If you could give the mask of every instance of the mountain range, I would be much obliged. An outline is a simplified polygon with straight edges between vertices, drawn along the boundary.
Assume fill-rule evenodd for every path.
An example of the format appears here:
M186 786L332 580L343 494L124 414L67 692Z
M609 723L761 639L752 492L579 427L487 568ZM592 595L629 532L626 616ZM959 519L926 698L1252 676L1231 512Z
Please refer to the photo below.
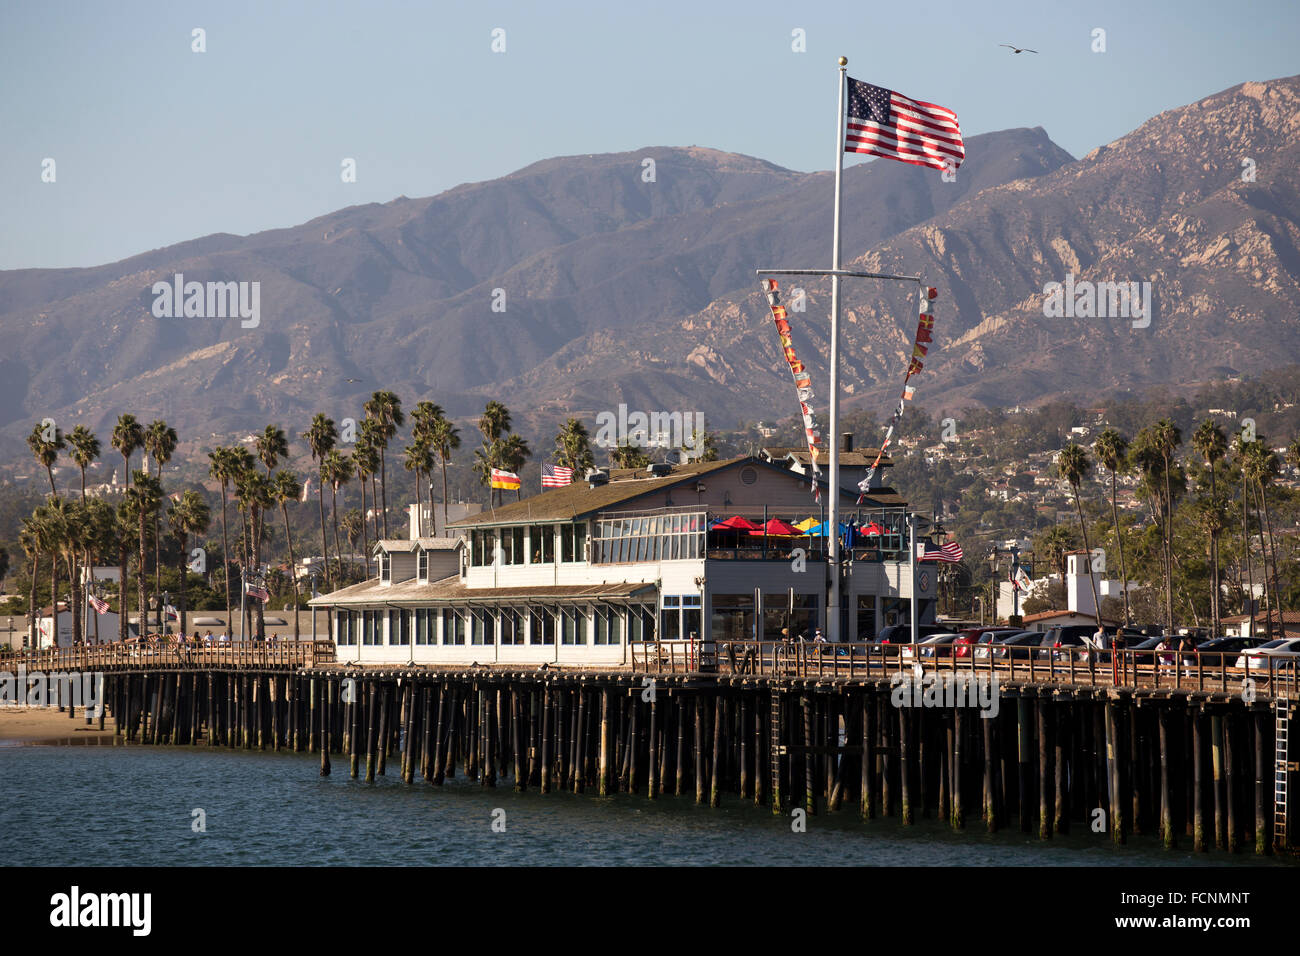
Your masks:
M755 158L694 146L544 160L500 179L459 186L437 196L345 208L294 227L245 236L211 235L93 268L0 271L0 442L13 448L40 418L92 425L103 438L120 412L164 418L188 438L248 432L274 420L296 435L319 410L337 419L356 415L369 392L389 387L409 403L428 398L469 420L493 397L513 409L517 430L542 437L565 417L615 409L704 410L712 428L791 416L798 407L754 269L829 266L833 175L795 172ZM966 160L950 183L936 171L877 159L844 171L844 268L920 275L937 289L935 335L923 372L912 381L929 409L1024 404L1256 372L1300 357L1300 77L1246 83L1154 117L1127 135L1076 160L1035 127L969 137ZM916 289L906 284L854 279L844 281L842 377L845 402L886 413L897 398L916 326ZM153 286L179 274L186 282L260 282L260 322L245 329L238 318L156 318ZM1044 314L1045 287L1073 280L1151 283L1154 315L1144 328L1124 318L1050 318ZM796 283L807 290L807 311L791 314L799 355L813 372L816 409L826 416L829 282L818 278Z

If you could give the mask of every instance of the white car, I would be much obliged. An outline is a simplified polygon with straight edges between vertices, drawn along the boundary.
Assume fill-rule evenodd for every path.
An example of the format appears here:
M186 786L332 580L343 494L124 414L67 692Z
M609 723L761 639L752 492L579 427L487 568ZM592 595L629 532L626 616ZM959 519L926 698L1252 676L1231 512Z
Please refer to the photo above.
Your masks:
M1285 638L1270 641L1245 651L1236 660L1235 667L1244 669L1267 670L1269 665L1263 658L1270 657L1277 657L1288 658L1300 657L1300 638Z

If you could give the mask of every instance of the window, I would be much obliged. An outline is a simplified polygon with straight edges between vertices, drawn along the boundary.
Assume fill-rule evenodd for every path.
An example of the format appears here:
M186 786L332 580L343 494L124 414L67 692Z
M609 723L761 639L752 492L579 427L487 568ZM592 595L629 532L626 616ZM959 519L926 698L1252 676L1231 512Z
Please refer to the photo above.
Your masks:
M482 609L474 609L469 612L470 643L476 645L495 644L494 628L494 618L489 611Z
M698 639L703 636L701 627L702 603L701 595L687 595L682 597L682 632L685 637Z
M428 580L428 551L420 547L417 552L417 577L421 580Z
M529 527L529 544L531 551L531 564L549 564L554 563L555 540L554 529L552 525L534 525Z
M386 552L381 549L378 555L378 565L380 580L386 582L391 582L391 556Z
M660 633L663 640L674 640L682 637L680 626L680 597L664 595L663 600Z
M495 560L496 537L494 531L473 531L471 535L471 565L478 567L492 566Z
M714 640L729 641L745 641L754 639L754 596L752 592L747 594L714 594L712 599L711 633Z
M452 609L443 610L443 632L445 645L465 645L465 634L464 621L459 611Z
M615 645L621 643L621 624L622 612L613 608L597 608L594 614L594 645Z
M788 628L791 638L812 640L816 629L820 625L818 596L808 594L794 594L793 598L788 593L764 593L763 598L764 610L761 639L774 641L783 639L782 628Z
M525 631L523 618L519 611L512 609L506 609L500 612L500 644L505 645L522 645L525 641Z
M414 610L414 621L415 645L431 645L436 643L434 612L429 609L422 608Z
M530 645L553 645L555 641L555 618L552 612L545 610L533 610L530 616Z
M524 527L507 528L502 530L502 541L503 563L507 565L520 565L525 563Z
M375 646L383 644L381 611L377 610L365 610L361 612L362 644Z
M671 513L646 515L622 514L601 516L596 522L592 551L593 559L600 563L622 563L698 559L703 555L705 518L704 514Z
M410 644L410 634L408 618L408 612L400 609L393 609L388 612L389 630L389 645L394 646L405 646Z
M585 608L565 608L561 613L562 628L561 635L561 643L568 645L587 645L587 617Z
M586 524L576 523L560 525L561 555L561 561L567 563L586 562L585 546L586 542Z
M655 640L655 623L656 609L652 606L631 607L628 612L628 642L651 641Z
M357 643L356 612L340 611L336 615L336 643L341 646L355 645Z

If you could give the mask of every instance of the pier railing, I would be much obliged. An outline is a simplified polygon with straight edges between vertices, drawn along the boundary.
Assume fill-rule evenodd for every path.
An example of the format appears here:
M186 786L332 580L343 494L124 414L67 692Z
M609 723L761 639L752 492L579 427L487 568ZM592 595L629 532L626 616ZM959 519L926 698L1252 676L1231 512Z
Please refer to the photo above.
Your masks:
M237 669L286 670L334 662L336 646L329 640L308 641L249 641L195 645L170 643L116 643L28 650L0 658L0 671L15 672L20 667L28 671L100 671L154 669Z
M714 644L695 641L646 641L631 644L632 670L649 674L719 674L769 677L888 678L899 672L914 675L960 673L993 677L1004 683L1031 683L1244 693L1274 696L1300 696L1300 657L1244 656L1239 652L1191 652L1143 650L1099 651L1086 648L994 647L990 654L988 645L913 646L909 644L783 642L779 641L733 641ZM1237 667L1239 658L1248 666Z

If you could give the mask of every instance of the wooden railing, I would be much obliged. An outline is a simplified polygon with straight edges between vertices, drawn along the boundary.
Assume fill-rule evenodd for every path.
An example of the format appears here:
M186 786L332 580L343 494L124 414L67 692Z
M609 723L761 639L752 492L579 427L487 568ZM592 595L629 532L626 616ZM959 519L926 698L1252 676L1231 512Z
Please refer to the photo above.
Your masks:
M914 647L908 644L782 642L778 641L733 641L729 642L651 641L631 644L631 661L634 672L652 674L696 673L774 677L890 677L896 673L960 673L995 676L1000 683L1039 683L1150 689L1167 689L1300 696L1300 657L1245 656L1246 667L1236 667L1242 652L1096 651L1085 648L1002 647L985 645L947 645Z
M28 671L93 671L159 669L290 669L334 662L336 646L329 640L308 641L249 641L193 645L170 642L120 643L26 650L0 657L0 671L15 672L20 666Z

